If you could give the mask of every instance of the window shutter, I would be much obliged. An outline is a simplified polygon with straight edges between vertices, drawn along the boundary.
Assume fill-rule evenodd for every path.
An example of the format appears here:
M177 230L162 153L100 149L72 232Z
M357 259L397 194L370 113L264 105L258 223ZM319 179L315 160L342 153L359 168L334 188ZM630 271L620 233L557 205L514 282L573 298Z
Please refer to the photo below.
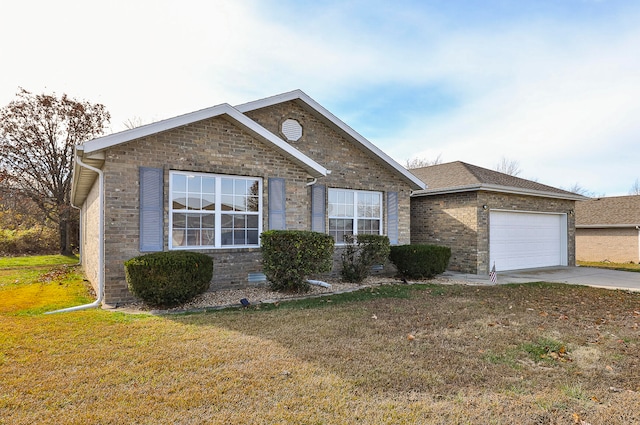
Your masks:
M387 192L387 235L390 241L390 245L397 245L399 242L398 217L398 192Z
M164 247L163 240L163 229L164 225L163 218L163 168L154 168L140 167L139 171L140 187L140 251L145 252L162 251Z
M281 178L268 178L268 204L269 230L286 230L286 202L285 179Z
M317 232L325 233L325 215L326 205L325 207L326 199L326 189L324 185L314 184L316 185L311 186L312 190L311 199L311 230Z

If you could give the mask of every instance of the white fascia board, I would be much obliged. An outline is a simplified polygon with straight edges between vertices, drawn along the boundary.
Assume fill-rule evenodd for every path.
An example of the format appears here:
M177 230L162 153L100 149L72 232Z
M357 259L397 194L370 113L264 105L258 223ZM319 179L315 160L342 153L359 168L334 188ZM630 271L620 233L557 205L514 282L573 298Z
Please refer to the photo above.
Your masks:
M408 180L415 190L423 190L427 188L426 184L357 132L301 90L298 89L293 91L273 96L263 99L239 105L234 107L242 113L262 108L289 101L299 100L305 103L332 123L345 133L355 140L376 156L386 163L393 169L402 175Z
M484 184L477 184L473 185L455 187L414 192L412 193L411 197L430 196L435 195L456 193L474 191L484 191L505 193L540 197L580 201L589 199L589 198L576 194L565 194L527 189L496 185Z
M327 169L322 166L261 126L227 103L197 111L132 129L91 140L79 145L79 149L88 154L99 151L140 138L148 136L210 118L225 115L254 134L274 145L277 150L293 159L314 177L327 176Z

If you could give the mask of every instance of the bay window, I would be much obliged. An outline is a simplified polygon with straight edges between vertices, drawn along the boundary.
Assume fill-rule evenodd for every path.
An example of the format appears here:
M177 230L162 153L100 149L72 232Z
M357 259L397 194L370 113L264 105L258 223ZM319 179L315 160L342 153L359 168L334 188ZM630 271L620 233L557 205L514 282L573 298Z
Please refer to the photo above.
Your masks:
M259 247L259 235L262 229L262 179L188 172L170 171L170 204L169 221L170 232L169 249L241 247Z

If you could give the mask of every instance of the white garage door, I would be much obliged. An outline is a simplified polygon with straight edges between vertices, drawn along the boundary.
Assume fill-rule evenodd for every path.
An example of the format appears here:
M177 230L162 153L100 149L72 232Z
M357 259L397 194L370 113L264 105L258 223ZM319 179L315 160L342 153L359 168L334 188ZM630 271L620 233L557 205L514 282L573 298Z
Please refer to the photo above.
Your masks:
M495 264L497 271L542 267L567 265L567 222L565 214L491 211L490 216L490 268Z

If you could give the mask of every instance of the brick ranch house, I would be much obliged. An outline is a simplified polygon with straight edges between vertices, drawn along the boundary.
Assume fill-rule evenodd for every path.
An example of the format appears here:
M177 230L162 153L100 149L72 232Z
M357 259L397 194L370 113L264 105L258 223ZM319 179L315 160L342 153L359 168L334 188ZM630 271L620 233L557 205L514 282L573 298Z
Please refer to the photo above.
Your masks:
M608 261L622 263L634 262L640 264L640 195L596 198L576 203L576 255L578 261Z
M487 275L494 263L497 271L554 266L575 266L575 202L586 198L567 191L458 161L410 170L429 185L429 189L414 191L411 200L411 242L436 244L450 247L453 252L448 269L466 273Z
M233 107L224 104L88 141L76 147L71 202L81 208L81 261L87 276L105 303L112 304L133 300L126 285L123 261L148 252L189 249L210 254L214 260L214 274L211 287L243 286L262 279L259 234L268 229L312 230L332 234L339 245L345 234L371 233L388 235L392 244L408 244L410 240L409 220L411 191L425 189L425 184L303 92L298 90Z

